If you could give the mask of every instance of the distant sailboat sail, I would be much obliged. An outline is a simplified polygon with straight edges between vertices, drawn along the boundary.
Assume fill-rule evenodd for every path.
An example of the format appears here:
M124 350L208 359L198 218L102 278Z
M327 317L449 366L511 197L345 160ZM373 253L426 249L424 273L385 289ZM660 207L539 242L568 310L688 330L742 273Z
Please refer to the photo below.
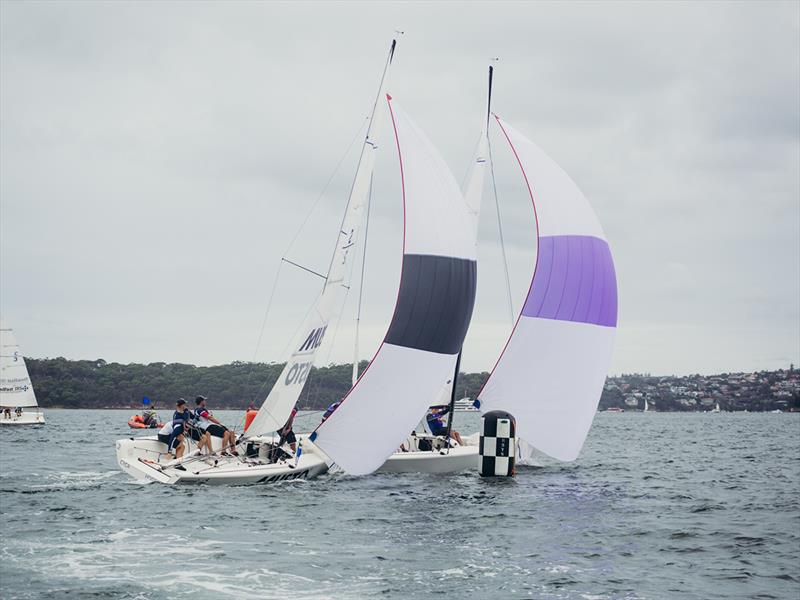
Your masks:
M610 363L617 320L617 298L616 277L611 253L598 219L578 187L562 169L536 145L500 119L496 117L522 171L534 208L538 249L532 282L519 317L505 348L479 396L481 412L504 409L516 417L518 436L540 451L558 460L571 461L578 456L592 423Z
M19 349L13 330L4 322L0 322L0 381L0 407L36 407L38 404L23 356Z
M38 407L38 404L25 362L18 345L13 331L4 321L0 321L0 410L7 409ZM26 411L21 415L14 413L13 417L5 413L0 415L0 422L11 424L44 423L44 417L40 410L32 412Z
M368 198L371 179L374 170L377 142L382 118L381 103L396 43L393 39L381 81L378 96L373 110L347 206L322 292L297 334L290 347L293 351L280 375L247 431L248 438L278 430L285 424L301 393L314 362L317 350L322 344L328 325L342 305L347 290L345 278L358 238Z
M398 298L392 320L384 340L370 364L340 405L312 436L313 442L349 474L365 474L376 470L395 451L441 392L443 386L451 377L472 315L476 286L476 257L474 216L465 201L452 174L438 152L425 135L387 95L399 153L404 205L404 254ZM364 427L366 414L370 427Z

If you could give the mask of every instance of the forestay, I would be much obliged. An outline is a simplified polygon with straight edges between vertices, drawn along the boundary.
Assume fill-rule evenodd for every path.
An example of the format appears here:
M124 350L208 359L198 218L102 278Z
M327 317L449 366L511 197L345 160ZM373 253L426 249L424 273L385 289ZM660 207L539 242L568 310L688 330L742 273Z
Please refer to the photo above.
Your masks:
M617 320L617 299L616 278L612 257L600 223L585 197L566 173L534 143L497 118L499 124L517 159L533 203L538 246L535 270L527 297L507 345L479 396L481 411L506 410L516 417L518 436L549 456L566 462L577 458L590 428L600 397L611 358Z
M0 407L34 407L38 405L24 359L20 351L12 329L4 322L0 321Z
M298 332L290 347L292 351L280 375L248 429L247 436L251 437L278 430L284 426L301 393L315 360L317 349L321 346L329 324L342 307L347 290L345 279L351 263L368 199L370 183L374 168L377 142L383 117L382 102L376 101L362 150L354 180L323 289ZM389 67L391 63L395 46L393 40L379 89L378 100L383 97Z
M403 193L405 228L401 278L395 311L385 339L367 368L341 404L313 435L314 443L349 474L365 474L376 470L396 450L431 404L436 402L443 386L450 379L470 321L475 300L476 270L474 217L445 162L425 135L387 95L398 148Z

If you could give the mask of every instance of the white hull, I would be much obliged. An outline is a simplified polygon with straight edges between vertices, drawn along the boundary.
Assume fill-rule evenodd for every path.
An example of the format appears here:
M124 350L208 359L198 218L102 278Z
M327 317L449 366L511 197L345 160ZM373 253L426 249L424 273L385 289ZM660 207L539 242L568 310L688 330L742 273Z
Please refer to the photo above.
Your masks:
M376 472L381 473L427 473L438 474L455 473L470 469L478 469L478 447L473 445L457 446L448 449L441 437L431 436L415 436L405 441L404 446L410 450L406 452L401 451L393 453L390 457ZM434 446L434 450L418 451L418 443L421 439L430 440Z
M166 447L153 436L118 440L116 444L117 461L121 469L139 481L152 481L168 484L182 484L203 483L213 485L242 485L268 483L296 479L310 479L327 472L328 466L324 456L308 441L303 442L303 453L298 461L294 457L272 463L267 461L265 457L241 459L237 457L209 456L192 456L180 461L169 460L165 454ZM178 469L176 463L180 463L185 470ZM188 449L190 454L194 449L193 444Z
M4 416L0 410L0 425L41 425L45 424L44 412L37 410L33 410L27 409L19 417L12 411L10 417Z

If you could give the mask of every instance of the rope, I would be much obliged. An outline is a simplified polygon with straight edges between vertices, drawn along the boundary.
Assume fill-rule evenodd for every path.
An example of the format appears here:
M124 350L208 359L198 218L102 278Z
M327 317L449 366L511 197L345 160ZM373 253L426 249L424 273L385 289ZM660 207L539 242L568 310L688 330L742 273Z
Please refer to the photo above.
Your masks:
M366 218L360 275L358 303L355 327L355 352L354 361L356 365L354 368L357 379L358 373L358 349L360 325L364 287L365 263L366 265L368 237L370 219L373 184L373 177L371 176L368 196Z
M341 156L318 196L305 216L300 226L297 230L294 236L286 248L281 257L260 329L256 346L253 356L253 362L255 362L263 337L263 335L274 298L283 264L287 261L286 257L292 249L297 240L320 202L324 196L342 164L352 149L369 119L368 117L359 127L355 135L351 140L342 156Z

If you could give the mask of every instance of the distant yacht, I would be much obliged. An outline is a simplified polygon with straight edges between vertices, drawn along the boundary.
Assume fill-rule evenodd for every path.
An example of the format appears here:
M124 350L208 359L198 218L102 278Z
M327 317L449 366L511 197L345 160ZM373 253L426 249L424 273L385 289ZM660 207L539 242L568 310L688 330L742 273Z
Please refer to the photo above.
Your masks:
M0 320L0 425L35 425L44 424L44 414L39 408L27 369L12 329L4 322Z
M721 411L719 403L717 402L714 409L710 412L716 413L720 413Z
M480 410L475 407L472 399L468 397L463 398L455 401L454 406L454 410L458 412L477 412Z
M617 407L611 407L605 410L607 411L604 412L620 413L625 412L623 408Z

